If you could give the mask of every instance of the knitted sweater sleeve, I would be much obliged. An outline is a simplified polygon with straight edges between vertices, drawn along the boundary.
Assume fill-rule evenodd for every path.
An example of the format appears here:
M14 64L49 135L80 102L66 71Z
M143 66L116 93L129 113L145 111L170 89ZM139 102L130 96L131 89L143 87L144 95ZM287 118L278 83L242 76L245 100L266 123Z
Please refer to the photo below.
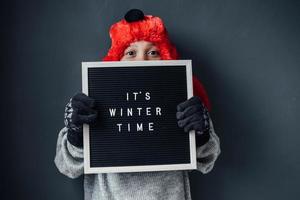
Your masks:
M67 128L65 127L61 129L58 135L56 150L56 153L54 161L56 166L61 173L73 179L78 177L83 174L84 165L83 160L83 149L78 147L74 146L68 142L67 137Z
M218 157L221 152L220 147L220 142L219 138L216 134L211 119L210 120L210 128L209 130L210 138L208 141L208 142L201 146L197 147L196 151L197 157L197 170L203 173L204 174L209 173L213 168L214 164Z

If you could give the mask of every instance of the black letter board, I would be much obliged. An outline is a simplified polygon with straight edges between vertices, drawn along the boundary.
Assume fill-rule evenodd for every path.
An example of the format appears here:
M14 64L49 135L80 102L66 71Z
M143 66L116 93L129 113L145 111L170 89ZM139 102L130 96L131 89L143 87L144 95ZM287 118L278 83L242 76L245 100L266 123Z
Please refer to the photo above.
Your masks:
M191 60L174 60L170 61L132 61L110 62L82 62L82 89L85 94L96 100L96 108L98 111L98 116L97 123L90 125L84 124L84 173L90 173L134 172L147 171L180 170L196 169L196 156L195 137L194 130L189 133L184 133L183 129L178 127L176 116L176 106L191 97L193 93Z

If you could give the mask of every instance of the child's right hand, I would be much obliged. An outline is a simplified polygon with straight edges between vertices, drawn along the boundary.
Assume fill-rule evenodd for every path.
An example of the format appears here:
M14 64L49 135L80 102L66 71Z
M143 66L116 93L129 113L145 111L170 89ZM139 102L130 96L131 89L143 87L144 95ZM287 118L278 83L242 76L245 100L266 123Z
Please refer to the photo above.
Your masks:
M65 108L64 121L66 127L67 127L68 131L67 140L73 145L78 147L82 147L83 145L83 131L82 133L83 125L84 123L88 124L95 123L97 118L97 111L94 109L95 105L95 100L80 92L74 95L67 104Z

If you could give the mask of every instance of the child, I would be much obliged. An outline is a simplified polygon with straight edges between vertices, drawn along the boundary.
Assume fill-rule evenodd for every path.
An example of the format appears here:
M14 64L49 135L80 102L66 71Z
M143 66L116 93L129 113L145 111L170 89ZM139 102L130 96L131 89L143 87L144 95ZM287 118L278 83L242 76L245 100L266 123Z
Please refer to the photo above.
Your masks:
M179 170L177 171L141 172L131 173L116 173L84 174L84 180L85 200L109 200L113 199L118 200L190 200L191 198L188 171ZM178 55L175 47L170 43L167 32L160 18L148 15L144 16L143 12L136 9L128 11L122 20L113 25L110 30L110 35L112 42L111 48L103 60L108 61L153 60L165 60L178 59ZM78 93L71 98L65 109L65 126L60 132L58 136L55 163L60 172L71 178L76 178L83 174L83 150L82 123L90 124L96 121L97 113L94 109L94 100L82 93ZM178 126L183 128L184 132L188 133L191 130L195 130L196 134L197 165L197 169L204 174L211 171L217 158L220 153L220 145L218 136L215 134L212 122L209 116L210 105L205 90L199 81L193 76L194 92L195 96L177 106L177 111L176 116L178 120Z

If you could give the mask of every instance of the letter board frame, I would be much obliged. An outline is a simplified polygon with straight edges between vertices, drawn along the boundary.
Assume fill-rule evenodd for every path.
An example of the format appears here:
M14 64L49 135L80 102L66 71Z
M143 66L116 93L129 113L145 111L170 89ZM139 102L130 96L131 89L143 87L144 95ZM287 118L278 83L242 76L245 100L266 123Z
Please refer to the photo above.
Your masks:
M89 96L90 92L95 90L95 97L90 96L98 101L96 97L101 89L97 88L97 84L102 83L107 86L101 90L105 92L108 91L109 96L111 91L106 87L114 86L119 84L119 76L127 77L131 75L127 73L132 71L132 77L123 83L134 84L135 81L141 81L139 85L144 82L138 78L141 77L146 76L145 83L150 79L156 79L156 77L161 77L164 72L168 69L168 73L163 77L159 79L164 84L169 82L164 80L168 79L169 72L171 76L173 67L174 69L174 76L179 75L184 81L186 90L186 99L182 99L181 102L193 96L192 69L192 60L158 60L156 61L123 61L101 62L82 62L82 92ZM94 145L91 133L94 129L95 142L97 133L100 129L99 127L86 124L83 125L84 153L84 174L103 173L116 173L133 172L156 171L185 170L197 169L196 156L195 132L191 131L188 133L181 133L186 135L183 141L189 146L183 148L184 150L187 162L183 162L162 164L161 161L156 165L153 157L157 157L159 161L159 153L155 152L152 157L148 155L148 160L151 160L151 164L144 163L135 165L131 161L136 159L132 158L128 158L130 165L120 164L121 160L126 160L126 156L125 157L114 155L110 156L108 155L114 151L105 152L105 148L107 147L102 139L100 139L104 148L98 149L96 143ZM105 158L110 158L116 156L117 158L118 165L111 164L111 166L108 164L103 165ZM152 78L150 78L145 73L151 73L151 70L158 74ZM164 159L169 158L175 158L180 156L170 154L169 157L165 157ZM96 155L99 151L102 156L98 162ZM119 70L118 75L114 74L114 70ZM168 85L172 90L177 88L170 85ZM177 85L177 80L174 79L172 83L176 83ZM135 77L134 73L138 73L139 76ZM103 110L98 111L100 116ZM167 145L168 141L167 140L163 143ZM185 78L182 78L184 76L182 72L185 72ZM177 152L177 146L173 150ZM183 83L183 80L179 81L178 83ZM96 156L92 157L94 151ZM105 83L111 81L111 84ZM163 91L169 91L168 87L167 89ZM116 94L112 94L113 98ZM176 116L174 113L174 117L176 120ZM118 124L119 130L121 126ZM146 138L142 138L147 142ZM131 155L129 150L128 155ZM163 72L160 73L161 68ZM111 132L117 132L116 130Z

